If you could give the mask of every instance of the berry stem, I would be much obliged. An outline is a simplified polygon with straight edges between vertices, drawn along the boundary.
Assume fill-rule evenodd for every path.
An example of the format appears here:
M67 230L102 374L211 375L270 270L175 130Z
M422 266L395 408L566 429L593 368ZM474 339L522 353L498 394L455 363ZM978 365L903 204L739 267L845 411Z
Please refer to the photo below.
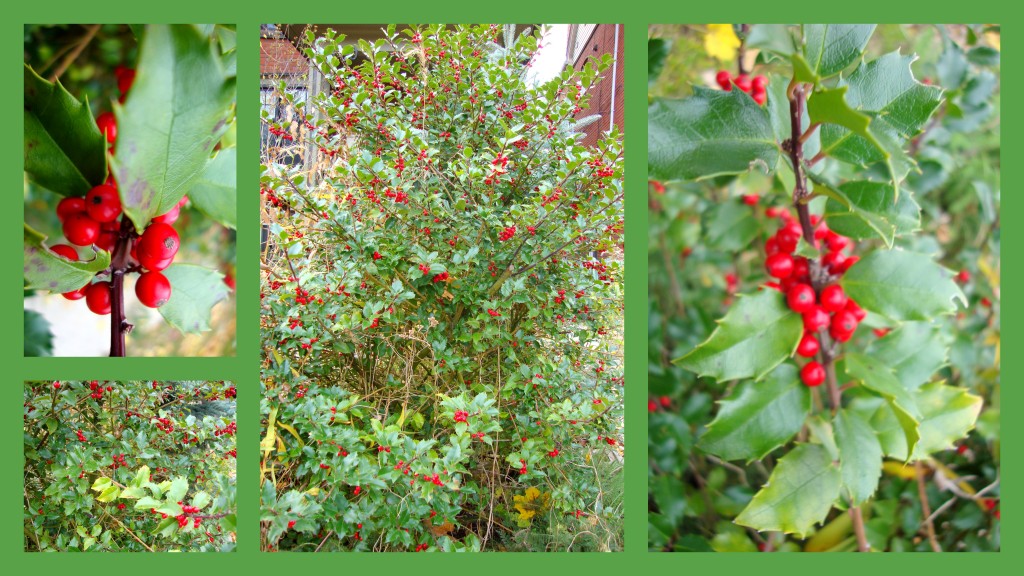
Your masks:
M132 326L128 324L125 314L124 295L124 276L129 266L129 259L131 247L131 240L134 233L134 226L126 214L122 219L122 223L117 243L114 250L111 268L111 334L110 357L126 357L126 345L125 336Z
M790 104L791 136L782 147L789 153L796 179L793 195L794 207L798 213L803 237L811 246L815 246L814 229L806 202L809 195L803 163L803 143L816 127L811 125L806 132L802 128L802 120L805 101L804 87L794 81L789 88ZM820 343L819 359L825 371L833 417L841 407L841 393L834 364L836 352L828 332L823 330L819 335ZM862 512L859 506L851 506L849 512L860 552L870 552L870 545L867 540ZM819 298L822 290L827 283L828 276L820 257L810 260L810 274L812 286ZM820 160L820 153L813 161Z

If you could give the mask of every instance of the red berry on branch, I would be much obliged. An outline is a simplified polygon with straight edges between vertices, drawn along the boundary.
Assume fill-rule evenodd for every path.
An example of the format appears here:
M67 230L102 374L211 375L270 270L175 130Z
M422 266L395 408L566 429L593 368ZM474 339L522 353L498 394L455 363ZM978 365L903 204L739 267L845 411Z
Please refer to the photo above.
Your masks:
M819 342L811 333L804 333L804 334L797 348L797 354L803 357L813 357L819 352L820 348Z
M762 75L756 75L751 81L751 86L753 90L758 91L764 91L768 84L768 81L766 77Z
M158 260L162 260L174 257L179 249L180 243L179 236L171 225L163 223L151 223L139 239L137 246L137 253L141 259L145 257Z
M121 214L122 210L118 192L115 187L104 184L92 188L85 197L86 211L90 218L101 223L106 223L113 222Z
M834 315L831 321L830 330L830 335L835 339L841 342L846 342L851 338L859 323L854 314L848 310L841 310Z
M752 82L750 77L746 74L739 74L735 79L735 83L738 88L744 92L750 92L752 87Z
M756 205L759 201L759 195L755 194L744 194L742 198L743 203L747 205L752 206Z
M727 91L731 90L732 86L732 78L730 73L725 70L720 70L716 75L716 81L720 88Z
M767 97L766 92L757 90L755 89L751 95L753 100L759 105L763 105L767 101Z
M837 312L844 309L848 301L847 297L841 286L833 284L825 287L822 291L820 297L821 306L827 311L832 312Z
M814 289L808 284L800 283L791 287L787 294L787 303L792 311L802 314L812 309L816 302L816 297Z
M68 216L64 221L63 228L64 235L70 243L79 246L89 246L96 242L100 234L100 227L99 223L84 213L79 213Z
M802 382L809 387L814 387L818 386L824 382L826 376L825 371L821 364L815 361L808 362L802 369L800 373Z
M110 282L102 281L90 285L85 288L85 295L86 303L89 309L96 314L101 315L111 314L111 286Z
M117 133L117 125L115 116L110 112L104 112L97 117L96 120L97 126L102 134L104 134L108 143L113 144L116 139Z
M793 271L793 259L789 254L783 253L779 253L768 257L766 260L766 269L769 275L780 279L789 277Z
M85 199L81 197L66 197L59 202L56 209L57 216L61 222L65 221L67 217L76 214L86 212L86 206Z
M863 321L867 314L854 300L848 298L848 300L845 309L853 313L854 316L858 322Z
M803 313L803 321L805 330L812 333L817 332L824 329L830 325L831 319L829 315L824 309L816 305L809 310Z
M140 275L135 286L136 295L140 302L144 305L151 308L158 308L165 304L169 299L171 295L171 285L168 279L162 273L155 271L150 271Z

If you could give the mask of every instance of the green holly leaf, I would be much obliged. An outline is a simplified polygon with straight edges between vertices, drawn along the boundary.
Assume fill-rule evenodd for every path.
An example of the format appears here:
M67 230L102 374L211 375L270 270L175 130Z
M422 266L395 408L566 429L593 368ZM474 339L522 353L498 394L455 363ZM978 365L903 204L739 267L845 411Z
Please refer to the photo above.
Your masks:
M793 365L787 363L779 366L761 382L747 380L738 386L730 398L722 401L717 415L698 442L698 448L726 460L759 460L791 439L802 427L811 408L810 390L802 384Z
M848 270L840 282L847 295L865 309L894 321L919 320L929 320L936 316L956 312L956 299L966 306L966 298L961 290L952 279L952 273L936 263L928 256L898 249L888 250L877 250L868 254Z
M188 480L182 477L175 477L171 483L170 487L166 493L166 500L170 502L175 503L182 500L188 491Z
M196 493L193 497L191 505L197 508L201 509L205 508L211 501L211 497L210 494L204 491L201 491Z
M648 58L648 84L649 86L656 82L664 66L665 59L667 58L671 44L669 40L662 38L649 38L647 54Z
M778 531L804 538L814 525L823 522L840 494L841 479L840 470L824 447L816 444L800 444L779 460L768 481L735 520L737 524L761 531Z
M139 499L146 496L145 489L140 486L129 486L122 491L120 495L121 498L130 499Z
M738 90L724 91L695 87L693 96L682 100L656 100L648 109L648 162L650 177L661 180L700 179L723 175L744 173L755 167L768 171L774 167L779 157L779 151L767 113L748 95Z
M954 448L954 443L966 437L968 432L974 427L983 404L982 398L971 394L964 388L946 385L942 382L934 382L917 389L916 401L922 415L920 427L921 439L913 450L911 460L925 459L935 452Z
M105 251L98 251L92 260L72 262L57 255L44 245L45 237L25 224L24 229L24 276L27 289L37 289L60 293L77 290L90 282L97 272L104 270L110 266L110 254Z
M910 194L905 193L896 198L895 188L889 183L862 181L849 181L838 187L820 186L818 190L829 196L825 209L824 216L830 229L842 235L856 239L881 238L888 247L892 247L895 237L908 234L920 229L920 207Z
M142 487L150 482L150 476L151 472L149 467L144 465L138 469L135 476L130 483L131 486L135 486Z
M706 211L702 217L703 237L710 248L728 252L739 251L749 246L761 231L761 226L752 208L737 200L731 200L722 203L716 204Z
M228 148L219 152L214 158L209 161L199 179L194 183L189 191L189 198L196 207L205 214L228 228L236 229L236 148Z
M919 133L941 101L942 90L936 87L923 85L914 79L911 69L915 57L892 52L869 63L863 63L848 77L840 80L840 86L848 87L845 100L849 107L871 117L869 128L871 139L838 124L824 124L821 129L822 150L829 156L848 163L865 166L872 163L886 161L895 187L915 165L903 150L903 144L909 138Z
M841 126L864 138L884 152L880 144L868 130L871 121L871 117L851 107L845 96L850 86L839 86L834 88L826 88L813 92L807 101L807 111L812 122L820 124L831 124Z
M877 435L871 424L858 413L843 409L838 412L834 419L835 436L839 450L843 485L852 504L858 506L872 497L877 489L882 470L882 448Z
M97 126L88 104L80 102L67 92L61 84L46 81L25 64L24 74L24 170L30 180L52 191L65 196L83 196L94 186L102 183L106 177L106 141Z
M101 492L105 490L111 486L111 479L106 477L98 477L94 482L90 488L94 491Z
M796 44L793 34L787 24L757 24L752 26L745 40L746 49L756 49L771 52L787 58L796 52Z
M51 331L49 323L44 316L32 310L25 309L23 314L24 320L24 357L45 357L52 356L53 352L53 335Z
M117 154L109 160L118 183L124 212L141 231L153 217L170 211L201 175L215 145L226 130L235 94L235 80L226 76L215 44L194 25L148 25L142 40L136 78L125 105L114 107L118 123Z
M120 494L120 489L116 486L108 486L96 497L96 501L106 503L110 502L118 498Z
M178 522L174 517L169 517L162 520L153 531L154 534L166 537L172 536L178 529Z
M912 393L899 382L891 368L882 364L875 359L859 353L850 352L845 355L844 363L847 376L860 383L863 387L884 398L889 404L903 432L909 454L920 439L920 424L921 416Z
M949 334L939 326L926 322L907 322L873 343L866 349L865 354L876 359L882 364L891 368L903 387L914 390L929 381L936 372L947 364L950 345Z
M223 280L224 276L220 272L193 265L179 264L170 267L162 272L171 283L172 289L171 297L159 310L164 319L180 331L186 333L199 333L210 329L209 323L213 306L227 298L229 291Z
M144 496L137 501L134 507L136 509L154 509L159 507L163 505L163 502L161 500L148 496Z
M875 28L875 25L856 24L852 25L828 24L811 24L802 26L804 44L803 49L803 57L811 71L819 78L826 78L836 75L861 58L864 50Z
M699 375L711 377L718 381L746 378L761 379L794 353L803 333L803 325L801 316L792 312L785 303L785 297L777 290L763 289L752 295L741 295L706 341L687 354L674 361L678 365Z

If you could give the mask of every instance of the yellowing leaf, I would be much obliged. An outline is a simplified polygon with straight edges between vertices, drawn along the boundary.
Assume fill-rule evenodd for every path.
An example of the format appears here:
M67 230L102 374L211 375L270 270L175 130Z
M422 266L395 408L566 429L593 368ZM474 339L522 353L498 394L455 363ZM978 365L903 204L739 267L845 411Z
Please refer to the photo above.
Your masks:
M298 440L300 447L304 447L304 442L299 434L294 427L288 424L278 421L277 425L290 433Z
M737 54L736 52L741 43L738 37L737 37L731 24L709 24L704 39L704 46L707 54L721 61L730 61L735 59Z
M275 423L278 410L277 407L273 407L268 417L268 423L266 435L262 440L259 447L264 454L264 459L268 458L276 443L277 439Z

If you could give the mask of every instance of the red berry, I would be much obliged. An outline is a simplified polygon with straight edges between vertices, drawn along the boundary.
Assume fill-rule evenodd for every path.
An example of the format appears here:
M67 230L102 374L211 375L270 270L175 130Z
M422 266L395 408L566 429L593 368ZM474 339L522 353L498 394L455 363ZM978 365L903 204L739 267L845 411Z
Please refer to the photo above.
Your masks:
M809 277L809 264L807 258L798 256L799 257L794 257L794 267L792 277L798 279L805 279Z
M179 236L171 225L164 223L151 223L139 239L137 253L141 261L143 257L158 261L173 258L176 254L180 245Z
M62 223L69 216L74 214L81 213L86 211L86 206L84 198L78 197L66 197L59 202L57 206L56 211L58 218Z
M85 295L86 303L89 309L96 314L101 315L111 314L111 284L106 281L101 281L90 285L85 288Z
M854 316L858 322L862 321L867 316L867 312L862 309L854 300L848 299L845 309L853 313Z
M120 215L122 210L118 192L115 187L104 184L92 188L87 194L85 198L86 210L90 218L101 223L108 223L114 221Z
M816 295L814 290L810 285L803 283L799 283L790 288L787 294L787 303L792 311L802 314L808 311L815 306L816 300Z
M765 252L767 256L770 256L780 252L780 249L777 238L774 236L768 239L765 243Z
M176 206L169 211L162 215L154 217L152 220L153 223L172 224L179 218L180 214L180 206Z
M152 308L158 308L164 304L169 300L171 293L171 285L168 279L162 273L155 271L152 271L141 274L135 285L136 296L143 305Z
M100 226L98 222L94 220L84 213L71 214L64 220L63 227L63 231L64 235L70 243L79 246L90 246L98 239L100 231Z
M846 342L851 338L859 323L854 314L848 310L841 310L832 317L829 333L835 339L841 342Z
M834 273L841 273L845 270L847 257L842 252L832 251L826 254L822 259L822 264L828 268Z
M738 88L744 92L750 92L752 87L752 82L750 78L747 74L739 74L735 79L735 83Z
M820 297L821 306L827 311L832 312L836 312L844 309L848 301L847 297L841 286L833 284L825 287L822 291Z
M716 81L720 88L727 91L731 90L732 85L731 80L732 80L731 75L728 71L724 70L720 70L716 75Z
M755 90L751 94L753 100L759 105L763 105L767 101L767 97L766 93L762 90Z
M57 244L49 248L54 253L73 262L78 261L79 257L77 251L73 247L63 244Z
M804 384L809 387L814 387L818 386L824 382L826 374L824 369L821 364L815 361L810 361L801 370L801 379Z
M791 254L796 250L800 237L800 232L795 233L786 229L782 229L777 233L775 237L780 251Z
M842 251L850 245L850 239L830 231L826 233L825 238L829 250L836 252Z
M759 200L759 196L756 194L747 194L742 196L742 200L745 205L753 206L757 204Z
M964 269L959 272L956 277L957 281L961 283L966 283L970 281L971 277L970 270Z
M751 80L751 84L752 90L759 91L763 91L767 86L768 82L766 77L762 75L757 75Z
M815 305L809 310L803 313L803 321L805 330L812 333L822 330L830 325L831 319L827 312L819 306Z
M789 277L793 271L793 259L789 254L783 253L779 253L768 257L766 261L766 269L769 275L780 279Z
M100 132L104 134L108 143L113 144L117 135L117 126L116 119L111 112L106 112L99 115L96 119L97 127L99 128Z
M797 354L803 357L813 357L819 352L820 348L819 342L811 333L805 333L802 338L797 348Z

